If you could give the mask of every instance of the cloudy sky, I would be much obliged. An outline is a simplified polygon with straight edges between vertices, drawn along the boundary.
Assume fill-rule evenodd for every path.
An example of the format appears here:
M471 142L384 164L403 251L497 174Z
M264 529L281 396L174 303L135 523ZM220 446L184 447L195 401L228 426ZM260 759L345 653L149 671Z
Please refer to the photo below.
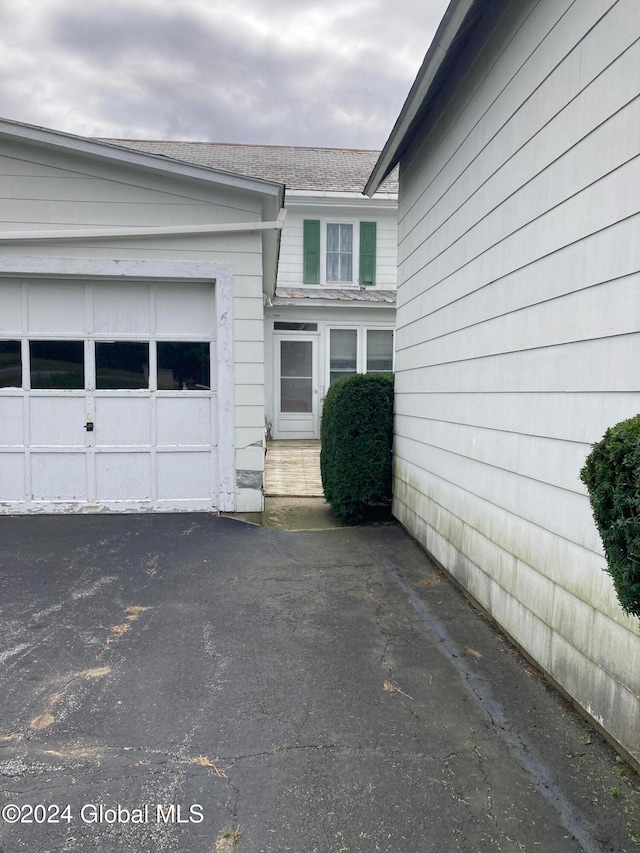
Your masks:
M83 135L116 137L367 148L381 148L397 116L449 0L0 0L0 117Z

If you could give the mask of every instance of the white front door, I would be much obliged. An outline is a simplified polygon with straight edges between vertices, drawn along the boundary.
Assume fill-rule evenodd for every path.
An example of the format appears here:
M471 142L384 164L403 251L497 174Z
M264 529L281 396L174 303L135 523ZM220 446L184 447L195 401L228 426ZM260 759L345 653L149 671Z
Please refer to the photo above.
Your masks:
M0 435L0 512L96 510L216 510L219 497L214 288L211 284L163 284L136 282L5 281L0 283L0 300L7 308L0 320L0 422L8 425Z
M317 439L319 435L318 420L318 336L289 335L276 335L274 337L275 351L274 355L275 375L275 412L274 439Z

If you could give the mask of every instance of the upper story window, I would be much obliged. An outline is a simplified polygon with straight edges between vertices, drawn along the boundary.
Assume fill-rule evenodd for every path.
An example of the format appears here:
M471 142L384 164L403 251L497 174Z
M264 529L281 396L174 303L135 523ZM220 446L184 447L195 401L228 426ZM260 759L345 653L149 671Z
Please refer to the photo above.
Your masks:
M327 223L326 278L327 282L346 282L351 283L353 279L353 228L352 224L332 223Z
M375 286L376 276L376 252L377 228L375 222L350 223L346 222L323 222L319 220L303 220L303 283L308 284L359 284L363 286Z

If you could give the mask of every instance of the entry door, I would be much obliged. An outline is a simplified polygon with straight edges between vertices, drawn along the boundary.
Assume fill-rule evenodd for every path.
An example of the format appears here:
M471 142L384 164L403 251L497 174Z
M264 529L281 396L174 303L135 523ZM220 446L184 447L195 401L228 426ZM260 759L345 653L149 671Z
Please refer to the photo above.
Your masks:
M274 439L315 439L319 437L318 420L318 375L317 336L281 336L275 335L275 410Z

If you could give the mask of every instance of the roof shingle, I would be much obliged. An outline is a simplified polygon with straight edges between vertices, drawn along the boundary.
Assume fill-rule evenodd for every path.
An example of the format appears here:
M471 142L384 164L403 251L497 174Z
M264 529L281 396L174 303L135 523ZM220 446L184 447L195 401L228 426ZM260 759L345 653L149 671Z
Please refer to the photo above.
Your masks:
M210 168L285 184L288 189L301 191L350 192L362 193L379 155L379 151L266 145L246 145L203 142L108 139L101 141L151 154ZM397 169L389 177L380 188L380 192L398 194Z

